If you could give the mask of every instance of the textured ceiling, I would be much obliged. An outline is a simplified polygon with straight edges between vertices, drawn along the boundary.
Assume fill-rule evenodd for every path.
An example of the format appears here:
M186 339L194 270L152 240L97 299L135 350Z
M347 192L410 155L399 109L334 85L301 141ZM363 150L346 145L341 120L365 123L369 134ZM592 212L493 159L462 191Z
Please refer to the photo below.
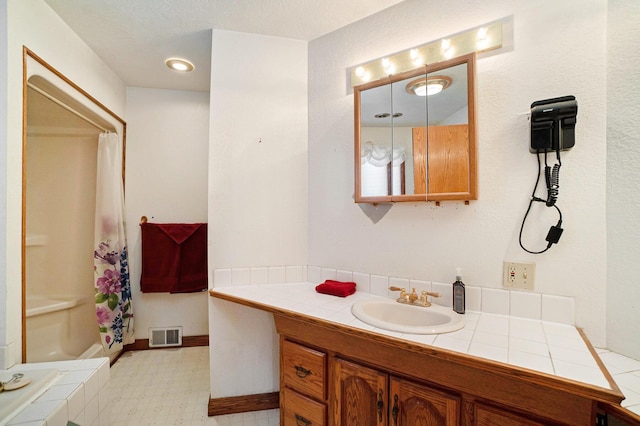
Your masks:
M309 41L398 3L403 0L44 0L95 52L129 86L184 90L208 91L211 57L211 29L217 29L260 34ZM174 56L188 58L196 65L195 71L185 76L168 69L164 64L165 59Z

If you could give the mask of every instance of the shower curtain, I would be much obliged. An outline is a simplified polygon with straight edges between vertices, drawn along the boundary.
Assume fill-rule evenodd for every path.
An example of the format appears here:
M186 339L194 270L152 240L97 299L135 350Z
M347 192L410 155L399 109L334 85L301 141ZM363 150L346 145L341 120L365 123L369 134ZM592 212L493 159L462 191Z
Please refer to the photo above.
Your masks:
M133 309L127 257L127 246L124 228L124 200L122 176L122 148L117 134L108 132L99 135L96 192L94 271L95 275L95 295L96 311L102 343L106 354L121 350L123 345L134 342L133 325Z

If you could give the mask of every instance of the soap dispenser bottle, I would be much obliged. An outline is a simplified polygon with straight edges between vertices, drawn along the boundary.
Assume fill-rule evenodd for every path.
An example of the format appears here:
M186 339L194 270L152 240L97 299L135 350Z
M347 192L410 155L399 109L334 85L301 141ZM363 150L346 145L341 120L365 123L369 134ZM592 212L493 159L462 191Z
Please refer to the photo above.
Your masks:
M461 314L465 314L465 286L462 280L461 272L461 268L456 268L456 280L453 284L453 309L456 313Z

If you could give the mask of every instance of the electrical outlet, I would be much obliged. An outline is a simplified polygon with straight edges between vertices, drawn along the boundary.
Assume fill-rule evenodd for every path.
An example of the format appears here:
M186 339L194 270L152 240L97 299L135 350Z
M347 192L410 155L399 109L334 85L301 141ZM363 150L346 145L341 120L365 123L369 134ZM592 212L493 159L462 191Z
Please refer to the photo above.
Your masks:
M508 288L517 289L532 290L534 289L535 269L535 263L503 262L503 286Z

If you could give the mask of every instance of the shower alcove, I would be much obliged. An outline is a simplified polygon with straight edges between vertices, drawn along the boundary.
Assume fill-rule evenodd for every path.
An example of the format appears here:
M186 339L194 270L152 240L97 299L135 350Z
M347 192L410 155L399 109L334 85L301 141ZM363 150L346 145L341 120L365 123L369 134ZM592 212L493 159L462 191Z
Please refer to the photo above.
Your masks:
M93 356L103 356L95 310L94 273L93 261L98 135L106 130L123 136L126 124L85 92L25 47L24 117L23 140L23 233L22 277L23 295L22 362L54 361Z

